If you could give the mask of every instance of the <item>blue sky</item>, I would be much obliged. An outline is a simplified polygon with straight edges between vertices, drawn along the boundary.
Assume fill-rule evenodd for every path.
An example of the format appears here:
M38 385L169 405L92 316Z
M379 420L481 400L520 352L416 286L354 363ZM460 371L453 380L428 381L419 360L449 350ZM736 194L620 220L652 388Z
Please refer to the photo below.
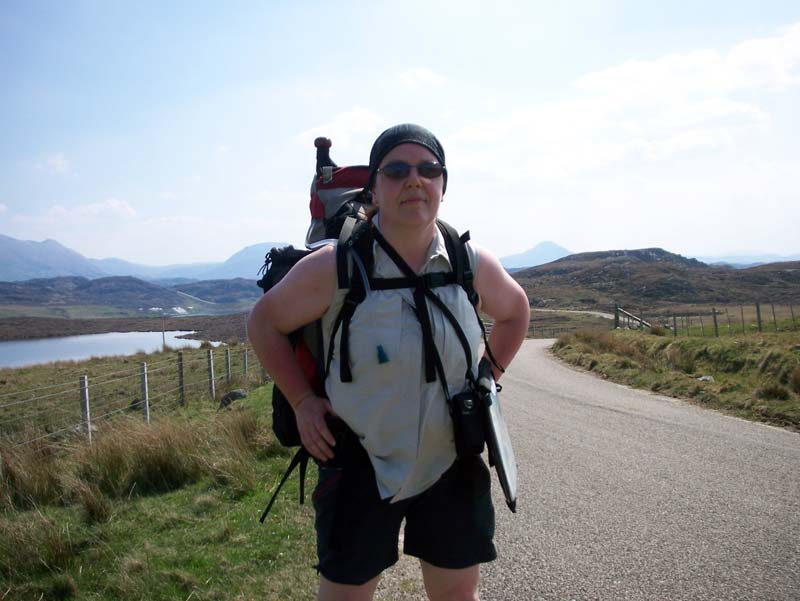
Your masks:
M500 255L519 252L550 239L576 252L657 246L689 256L749 252L800 253L798 175L800 168L800 2L560 2L319 2L49 2L4 0L0 14L0 233L23 239L53 238L91 258L115 257L152 264L223 260L244 246L269 241L301 242L308 223L308 189L314 165L313 137L325 134L333 139L333 157L339 164L366 163L372 140L387 126L409 120L433 129L445 146L450 178L442 216Z

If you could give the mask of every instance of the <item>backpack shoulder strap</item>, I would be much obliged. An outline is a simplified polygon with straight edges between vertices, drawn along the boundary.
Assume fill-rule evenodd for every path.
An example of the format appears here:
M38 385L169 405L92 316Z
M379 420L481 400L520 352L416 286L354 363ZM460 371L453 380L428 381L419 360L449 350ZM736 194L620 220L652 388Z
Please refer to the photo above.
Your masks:
M341 356L340 377L342 382L352 382L349 357L349 325L357 307L365 298L369 287L369 282L374 264L372 223L349 217L344 222L337 247L337 273L339 289L347 289L342 307L334 323L330 340L324 374L325 379L328 375L333 355L334 342L337 331L341 326L340 351ZM351 276L350 259L352 257L353 268Z
M339 288L349 288L350 284L347 256L349 249L348 243L351 241L353 231L356 225L356 220L352 217L347 217L344 222L341 229L336 250L337 278Z
M437 225L443 237L448 255L457 283L464 289L471 304L476 307L479 301L479 297L474 288L474 277L469 260L466 244L470 239L470 234L468 230L464 234L459 235L455 228L443 221L437 219Z
M498 363L493 354L490 347L486 330L477 308L480 298L474 287L474 277L469 260L466 244L470 239L469 230L461 235L451 226L445 222L437 219L437 225L443 235L449 258L455 274L457 283L464 289L470 302L475 310L475 314L481 329L485 344L486 351L491 361L502 374L506 370Z
M374 263L374 257L372 251L372 224L349 215L344 222L339 236L336 254L338 289L351 289L350 267L348 257L351 249L355 251L365 269L368 276L371 274Z

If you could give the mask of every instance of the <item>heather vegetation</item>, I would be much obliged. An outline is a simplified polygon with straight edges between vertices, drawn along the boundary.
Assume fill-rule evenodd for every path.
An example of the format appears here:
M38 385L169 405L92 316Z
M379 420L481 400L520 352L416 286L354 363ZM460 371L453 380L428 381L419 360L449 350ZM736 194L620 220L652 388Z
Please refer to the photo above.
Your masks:
M800 333L793 331L732 336L716 338L674 337L664 328L659 327L645 332L624 330L613 331L585 330L561 336L553 347L553 352L562 359L614 381L689 400L710 408L721 410L753 420L762 421L800 431Z
M514 277L525 289L534 307L543 307L589 309L602 308L609 310L617 303L626 307L665 307L680 304L711 306L749 304L760 298L763 303L789 304L796 301L800 292L800 271L798 263L775 263L742 269L720 266L712 266L659 249L641 249L637 250L579 253L539 266L515 272Z
M0 598L5 599L302 599L313 589L314 571L313 529L308 505L297 506L297 480L293 478L265 524L258 523L260 513L288 460L288 452L273 439L269 424L270 385L255 389L241 404L219 412L210 402L196 402L147 426L141 418L125 416L108 423L95 433L91 445L81 437L57 441L46 439L22 446L3 445L0 449Z

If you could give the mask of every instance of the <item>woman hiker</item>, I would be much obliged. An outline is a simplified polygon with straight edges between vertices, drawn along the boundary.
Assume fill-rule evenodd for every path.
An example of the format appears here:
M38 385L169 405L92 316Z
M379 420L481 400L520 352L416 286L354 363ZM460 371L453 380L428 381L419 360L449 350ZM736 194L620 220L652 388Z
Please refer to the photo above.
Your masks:
M425 589L431 600L477 600L480 564L495 559L494 510L490 494L490 474L480 455L457 458L453 426L443 386L452 396L468 388L467 367L477 374L482 331L464 288L456 283L432 288L462 328L462 338L435 303L417 303L412 289L370 289L349 322L348 363L352 378L341 379L341 328L331 337L346 291L338 289L336 245L328 245L302 259L289 274L257 302L249 318L248 331L260 361L293 406L303 445L319 464L319 480L313 495L316 522L320 600L371 600L382 572L398 560L399 528L405 518L404 553L419 558ZM375 212L370 222L375 232L373 278L398 278L407 275L397 261L418 275L452 271L444 240L436 222L448 178L443 147L430 131L410 123L387 128L375 141L370 154L369 188ZM468 241L467 248L480 310L494 319L489 341L495 378L511 362L527 333L530 307L523 289L507 274L493 254ZM321 317L326 348L334 347L326 384L327 399L316 395L295 358L287 334ZM435 341L436 373L445 375L431 378L423 338ZM464 344L468 345L473 365L467 366ZM330 426L336 422L346 424L343 429ZM428 319L417 309L422 304Z

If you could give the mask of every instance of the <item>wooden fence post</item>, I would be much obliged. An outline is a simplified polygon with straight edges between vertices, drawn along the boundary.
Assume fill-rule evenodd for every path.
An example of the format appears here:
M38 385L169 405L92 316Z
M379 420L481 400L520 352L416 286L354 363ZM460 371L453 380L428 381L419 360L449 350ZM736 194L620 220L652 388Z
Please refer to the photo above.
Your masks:
M619 307L620 306L615 303L614 314L614 329L618 329L620 325L619 312Z
M793 330L797 330L796 322L795 321L795 317L793 309L793 305L791 303L789 304L791 316L793 326Z
M702 317L702 315L699 315L699 319L701 327L701 336L704 337L705 337L704 328Z
M740 305L740 311L742 327L742 333L745 334L746 332L744 317L743 312L743 307L744 306Z
M677 338L677 321L675 313L672 314L673 326L673 336Z
M774 328L775 332L778 332L778 327L776 317L775 308L774 303L771 303L771 307L773 319Z
M89 394L88 375L80 376L81 411L82 421L85 428L89 444L92 440L92 433L89 402Z
M186 402L185 398L184 371L183 352L179 350L178 355L178 380L179 398L179 402L181 406L185 406Z
M715 307L712 307L712 313L714 330L714 334L717 339L719 336L718 324L717 317L717 313Z
M759 302L756 302L757 323L758 327L758 332L760 333L763 331L762 328L761 307Z
M685 315L685 325L686 333L687 337L690 336L690 317L687 313L687 315Z
M248 349L245 347L243 350L243 374L245 378L246 379L247 379L248 371Z
M146 423L150 425L150 414L149 395L148 384L147 365L144 361L141 365L141 391L144 415Z
M725 309L727 323L728 331L729 336L733 335L732 334L731 322L729 314L727 307Z
M226 346L226 381L230 382L232 376L231 369L231 355L230 348Z
M212 400L215 400L216 395L215 388L214 365L213 364L213 350L208 348L207 355L208 370L209 382L209 389L210 395Z

